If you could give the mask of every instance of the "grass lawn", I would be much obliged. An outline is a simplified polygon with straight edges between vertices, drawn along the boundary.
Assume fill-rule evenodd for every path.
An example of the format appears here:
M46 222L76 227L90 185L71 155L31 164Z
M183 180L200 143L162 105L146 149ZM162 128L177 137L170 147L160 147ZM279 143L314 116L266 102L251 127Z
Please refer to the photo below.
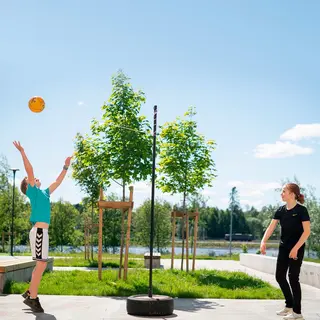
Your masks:
M304 261L312 262L319 263L320 263L320 259L310 258L306 258L305 256Z
M221 256L198 255L197 254L196 259L201 260L239 260L239 254L232 254L231 257L229 255ZM54 257L75 257L79 258L84 259L84 253L72 253L68 254L59 252L51 252L50 251L49 256ZM120 258L120 254L115 254L103 253L103 259L108 259L117 260L117 262ZM134 259L144 259L144 255L142 254L130 254L129 252L129 258ZM171 259L171 254L162 254L160 259ZM176 259L181 259L181 254L173 256ZM94 260L97 260L97 254L94 254ZM189 259L192 259L192 255L190 253L189 255ZM23 255L32 255L30 254L20 254ZM184 258L185 260L185 256L184 254Z
M242 272L233 272L213 270L203 270L188 273L178 270L154 270L153 275L154 293L159 294L168 295L172 297L187 298L215 298L238 299L284 299L280 290L261 280L250 276ZM102 281L98 281L98 273L95 271L88 272L76 271L45 273L39 289L39 294L62 295L126 296L137 294L143 294L148 292L148 270L128 270L128 281L117 280L117 272L113 270L107 270L102 273ZM13 293L17 294L22 292L27 289L28 283L20 283L8 282L4 289L4 293L8 294Z
M94 260L86 260L82 257L72 256L73 257L62 258L58 258L54 259L54 266L57 267L98 267L98 262L97 257L94 257ZM115 259L114 256L112 259L108 258L108 259L105 258L102 262L102 267L111 268L119 268L119 259ZM131 268L142 268L144 267L144 263L142 259L132 259L128 261L128 267ZM124 260L123 258L123 262L124 264Z
M95 254L93 260L85 260L82 253L81 255L78 254L71 254L64 258L59 258L54 259L54 266L59 267L98 267L98 258ZM112 255L104 254L102 264L103 267L115 268L119 268L119 255ZM130 257L128 263L128 268L144 268L144 263L143 256L136 255L135 258ZM209 257L211 256L198 256L196 260L239 260L239 255L232 255L231 257L227 256ZM172 257L169 255L165 255L160 258L165 259L169 259ZM182 256L175 256L176 259L180 259Z

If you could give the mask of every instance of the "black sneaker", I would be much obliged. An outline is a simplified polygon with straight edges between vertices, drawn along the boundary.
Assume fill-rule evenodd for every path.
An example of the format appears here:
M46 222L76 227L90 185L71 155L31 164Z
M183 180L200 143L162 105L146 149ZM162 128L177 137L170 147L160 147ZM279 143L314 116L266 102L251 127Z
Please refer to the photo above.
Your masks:
M32 309L33 312L39 313L43 313L44 311L39 301L39 298L32 299L28 296L23 302Z
M22 294L22 297L26 299L30 294L30 292L31 291L27 290Z

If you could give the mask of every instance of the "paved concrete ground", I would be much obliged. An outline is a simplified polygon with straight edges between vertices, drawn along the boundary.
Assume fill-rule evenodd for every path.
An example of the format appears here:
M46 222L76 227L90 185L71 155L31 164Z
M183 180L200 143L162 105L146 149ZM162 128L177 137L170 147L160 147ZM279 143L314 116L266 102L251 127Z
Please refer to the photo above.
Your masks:
M145 319L147 317L137 317L131 316L126 313L126 299L121 298L101 297L49 296L41 296L40 299L45 310L45 314L33 314L22 302L22 297L18 295L11 295L7 296L0 296L0 320L27 320L31 319L42 320L81 320L110 319L114 320ZM248 300L202 299L176 299L174 314L170 317L148 317L147 319L177 319L186 320L190 319L197 320L209 320L213 319L222 320L254 320L258 319L265 320L270 320L283 319L275 314L275 311L282 306L283 301L269 300ZM303 300L305 320L320 320L320 315L319 300Z
M79 320L112 319L116 320L137 319L144 319L146 318L129 316L126 312L126 299L114 297L93 297L57 296L40 296L41 301L45 310L45 314L33 314L22 302L23 298L19 295L9 295L7 296L0 296L0 319L7 320L19 319L52 320L58 319L65 320L74 319ZM275 311L283 306L283 301L273 300L237 300L215 299L176 299L174 315L170 317L151 317L147 319L171 319L175 318L183 320L185 319L204 320L208 319L229 320L248 320L259 319L263 320L280 319L283 318L275 315ZM252 269L241 266L238 261L216 260L198 260L196 263L196 269L212 269L236 271L242 271L266 281L270 282L274 286L278 287L273 275L262 273ZM303 313L306 320L320 320L320 289L315 288L307 285L302 285L303 297L302 305L303 309ZM161 259L161 263L165 269L170 268L170 260ZM174 268L180 268L180 260L175 260ZM54 270L71 270L68 268L63 268L55 267ZM75 268L82 270L93 270L90 268Z

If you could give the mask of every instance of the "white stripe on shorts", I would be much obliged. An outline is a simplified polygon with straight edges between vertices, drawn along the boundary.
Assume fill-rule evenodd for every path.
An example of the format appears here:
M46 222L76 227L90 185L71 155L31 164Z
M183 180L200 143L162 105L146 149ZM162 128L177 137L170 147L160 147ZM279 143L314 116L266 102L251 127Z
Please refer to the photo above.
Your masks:
M49 244L48 229L34 227L30 230L29 237L32 255L32 259L34 260L43 261L47 261L48 259Z

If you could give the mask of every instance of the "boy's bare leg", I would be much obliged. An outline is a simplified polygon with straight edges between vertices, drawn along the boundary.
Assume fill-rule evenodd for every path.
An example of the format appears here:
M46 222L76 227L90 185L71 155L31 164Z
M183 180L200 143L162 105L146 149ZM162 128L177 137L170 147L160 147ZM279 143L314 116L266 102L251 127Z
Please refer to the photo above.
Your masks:
M42 277L44 271L45 271L47 264L47 262L41 261L37 261L36 264L36 266L33 271L32 276L32 277L29 289L31 298L34 299L37 297L38 293L38 288L40 284Z

